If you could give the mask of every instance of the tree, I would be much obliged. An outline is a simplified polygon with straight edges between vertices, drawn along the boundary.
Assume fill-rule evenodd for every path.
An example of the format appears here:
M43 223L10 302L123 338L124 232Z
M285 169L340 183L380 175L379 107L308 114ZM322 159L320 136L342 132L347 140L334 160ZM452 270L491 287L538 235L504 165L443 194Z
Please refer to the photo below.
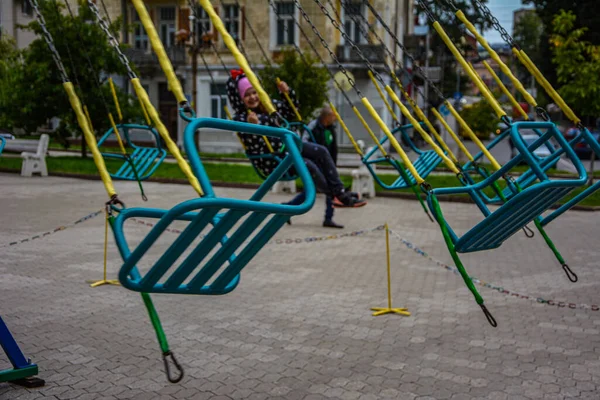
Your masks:
M600 45L595 45L583 39L586 35L587 28L577 28L576 15L571 11L562 10L553 20L553 33L551 37L551 43L553 55L552 61L556 67L557 79L559 86L559 92L566 102L583 116L596 117L600 114Z
M300 106L299 111L301 116L306 119L313 115L314 112L324 104L327 99L328 83L330 77L325 67L316 67L316 59L305 54L304 56L310 65L307 66L294 50L287 50L283 52L281 63L278 65L268 66L259 72L262 84L267 92L272 95L279 93L276 86L276 77L286 82L291 88L295 90Z
M524 14L519 20L515 22L514 29L513 38L526 53L536 65L542 64L540 49L542 35L544 30L544 27L540 18L536 13L534 9ZM520 76L530 76L523 64L517 63Z
M98 24L94 23L93 15L85 2L80 2L79 11L74 18L64 11L61 3L49 0L41 0L39 4L48 29L53 38L56 49L61 57L69 77L76 86L80 98L89 110L93 127L101 134L108 130L110 124L107 117L107 108L117 117L109 86L104 84L110 75L124 75L127 71L122 65ZM62 121L54 136L68 146L66 139L73 132L80 132L75 116L62 85L62 80L46 43L42 38L42 30L38 22L34 21L23 28L31 30L39 36L23 54L24 62L21 69L20 78L13 88L8 109L6 113L15 124L29 132L33 132L39 127L46 124L49 119L56 117ZM118 89L118 95L125 120L139 119L141 114L135 101ZM115 22L111 28L116 33L119 27L119 22ZM82 155L85 156L85 146L82 146Z
M3 35L0 38L0 110L4 110L0 113L0 127L9 129L14 128L14 122L5 112L11 104L11 100L16 82L20 81L22 69L21 66L21 52L17 49L15 40L9 36Z
M549 60L553 57L552 48L550 44L550 38L553 33L553 20L555 15L559 14L561 10L573 10L577 19L575 28L588 27L582 39L596 45L600 45L600 14L598 11L598 0L522 0L523 4L531 4L535 6L537 15L540 17L544 27L544 32L541 38L539 53L542 60ZM557 79L554 65L549 62L543 62L537 65L541 71L552 84L555 84Z
M493 109L486 100L482 100L467 107L464 107L460 114L467 124L471 128L478 138L484 139L488 139L491 133L492 133L496 130L498 123L498 119L495 114ZM462 135L466 137L464 133Z

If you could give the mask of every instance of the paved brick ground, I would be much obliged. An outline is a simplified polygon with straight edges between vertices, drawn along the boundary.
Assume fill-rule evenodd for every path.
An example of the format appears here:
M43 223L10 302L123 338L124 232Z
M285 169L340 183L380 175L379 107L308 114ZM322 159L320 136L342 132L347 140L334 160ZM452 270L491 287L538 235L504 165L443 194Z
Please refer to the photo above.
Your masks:
M600 311L545 305L479 287L500 327L491 328L458 276L408 249L398 238L392 237L392 289L394 306L407 306L414 315L372 317L368 307L386 305L385 242L383 232L312 243L267 245L244 271L239 288L225 297L153 296L172 347L187 372L183 382L173 385L166 383L158 346L138 294L118 287L89 288L84 280L102 277L103 219L99 217L39 240L0 249L0 312L25 353L37 363L47 386L36 391L0 383L0 399L307 399L600 399ZM581 279L576 285L569 282L540 237L528 240L520 233L493 252L463 255L470 273L490 283L525 295L579 304L600 304L600 276L598 243L600 215L571 211L548 230ZM24 178L0 173L0 245L61 226L101 208L105 195L99 182L54 178ZM337 211L336 220L347 225L344 232L374 227L387 221L395 232L428 252L434 258L450 264L439 230L425 218L416 202L378 198L362 209ZM321 227L323 199L318 199L314 210L280 231L276 238L300 238L334 233ZM187 186L146 184L151 206L166 207L194 196ZM466 229L480 218L471 205L443 203L444 209L458 231ZM142 204L133 184L117 183L117 188L129 206ZM111 240L109 247L109 275L114 277L121 261ZM134 223L126 230L132 241L141 239L149 228ZM249 190L217 190L222 196L249 197ZM0 371L9 364L0 354ZM287 196L272 196L273 201L283 201Z

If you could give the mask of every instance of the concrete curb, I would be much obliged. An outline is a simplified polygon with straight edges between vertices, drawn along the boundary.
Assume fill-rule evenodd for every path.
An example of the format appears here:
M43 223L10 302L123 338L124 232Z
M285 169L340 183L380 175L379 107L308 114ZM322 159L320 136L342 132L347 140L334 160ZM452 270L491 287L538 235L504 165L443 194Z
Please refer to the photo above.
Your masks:
M215 181L210 183L215 187L254 189L259 188L259 184L236 183L230 182L221 182ZM396 198L410 200L416 200L416 196L412 193L384 192L377 192L377 197L392 198ZM100 176L66 173L49 172L49 176L74 178L88 180L100 180ZM456 196L439 196L437 200L445 202L451 202L467 204L474 204L473 200L466 196L462 197ZM187 181L183 179L173 178L149 178L147 181L152 182L188 185ZM600 211L600 206L584 206L576 205L570 210L593 212ZM20 171L15 169L5 168L0 167L0 172L7 173L20 173ZM555 209L560 206L555 205L550 208Z

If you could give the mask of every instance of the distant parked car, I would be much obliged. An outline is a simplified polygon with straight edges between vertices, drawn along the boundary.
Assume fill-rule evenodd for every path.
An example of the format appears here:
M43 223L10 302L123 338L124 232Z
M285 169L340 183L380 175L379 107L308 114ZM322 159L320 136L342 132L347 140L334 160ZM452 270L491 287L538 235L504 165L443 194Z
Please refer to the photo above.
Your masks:
M551 155L551 150L545 145L547 144L543 144L535 149L533 153L538 158L542 159ZM529 146L535 142L540 137L536 134L525 134L521 136L526 146ZM511 155L513 158L517 156L519 152L516 147L511 147L512 153Z
M592 150L588 143L584 142L580 142L573 147L576 154L580 159L591 159ZM573 127L569 129L564 133L565 138L570 141L576 137L579 133L579 129ZM600 132L596 131L591 131L592 135L596 141L600 141Z
M16 138L15 137L12 133L12 132L6 129L2 128L0 128L0 137L2 137L7 140L11 140Z

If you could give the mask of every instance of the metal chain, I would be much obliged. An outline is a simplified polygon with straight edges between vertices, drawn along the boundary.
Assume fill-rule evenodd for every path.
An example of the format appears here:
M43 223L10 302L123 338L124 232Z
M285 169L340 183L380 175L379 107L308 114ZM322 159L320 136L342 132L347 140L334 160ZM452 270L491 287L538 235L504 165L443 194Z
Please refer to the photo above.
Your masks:
M229 75L230 71L227 67L218 50L211 37L210 42L211 46L220 62L225 72ZM199 20L198 16L196 11L197 11L196 5L193 0L188 0L188 4L191 10L193 16L196 21Z
M325 16L329 19L332 24L340 33L347 43L348 42L367 67L380 82L384 82L382 78L370 61L365 57L363 53L353 40L352 40L340 26L336 19L333 18L323 3L319 0L314 0L317 4Z
M235 0L235 3L238 8L239 12L242 13L242 16L245 23L248 27L257 43L266 63L271 67L271 63L265 50L260 41L249 20L247 17L245 12L242 12L242 8L238 0ZM241 42L241 37L240 40Z
M428 82L429 86L433 89L440 99L445 100L446 98L440 90L427 76L422 69L418 64L416 60L407 50L403 44L399 41L397 37L369 2L368 0L363 1L382 26L394 41L403 51L403 52L409 59L412 63L413 67L416 71L420 73L424 80Z
M109 26L105 19L102 17L98 8L95 3L91 0L87 0L87 4L107 37L110 44L116 51L121 62L126 68L130 79L134 79L138 77L137 76L131 67L128 59L123 53L120 48L120 43L115 37L110 30Z
M44 18L39 9L39 6L36 0L29 0L30 3L35 12L37 18L42 30L43 37L47 44L51 52L52 57L58 69L62 79L63 83L70 82L66 71L63 64L60 56L57 50L54 45L54 42L52 36L46 27L46 23Z
M504 41L510 45L518 50L519 46L515 43L513 39L505 29L501 25L497 18L493 15L488 7L479 0L473 0L476 5L487 19L491 22L493 27L501 36Z
M333 82L336 84L334 75L329 67L325 62L318 52L314 44L293 14L292 13L292 18L302 35L324 67L330 76ZM306 65L310 67L310 64L299 47L294 40L293 46L296 50ZM337 85L346 100L351 107L354 107L353 103L345 92ZM272 0L269 0L269 3L273 9L278 19L280 19L280 16ZM285 32L288 32L288 27L284 23L284 28Z
M316 27L312 22L310 18L300 4L298 0L293 0L297 8L298 8L306 22L310 25L312 30L317 36L323 46L328 52L330 56L338 66L341 72L345 75L349 82L356 92L359 97L363 97L361 91L357 88L356 83L348 74L348 72L339 60L335 54L330 48L327 42L320 33ZM335 25L339 26L335 21ZM329 18L333 21L333 19Z

